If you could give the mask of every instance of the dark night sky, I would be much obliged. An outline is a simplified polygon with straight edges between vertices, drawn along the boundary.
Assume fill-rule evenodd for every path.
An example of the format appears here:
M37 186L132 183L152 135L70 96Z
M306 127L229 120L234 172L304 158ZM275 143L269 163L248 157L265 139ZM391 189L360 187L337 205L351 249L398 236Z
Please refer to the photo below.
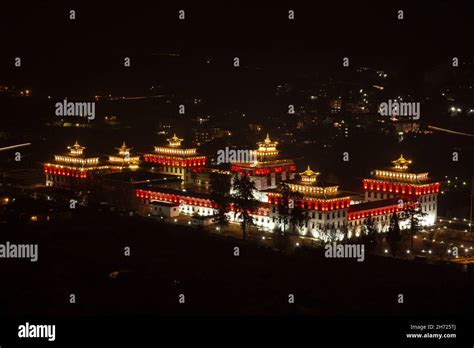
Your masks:
M213 73L218 74L231 70L232 57L240 56L243 65L261 66L278 71L283 75L303 70L332 69L339 68L343 56L351 57L353 66L373 65L384 68L396 67L415 73L428 70L435 64L449 60L453 56L472 57L470 38L472 19L468 1L457 1L455 7L450 1L403 1L285 2L240 2L214 4L200 1L190 3L143 1L121 2L46 1L29 5L24 3L3 5L0 15L2 31L0 70L1 82L25 84L45 92L66 89L81 92L88 91L87 86L131 85L156 80L196 82L201 83L205 78L203 64L206 55L214 58ZM132 68L124 71L122 64L124 56L132 57ZM13 67L14 56L22 56L23 64L21 71ZM176 16L179 9L186 9L186 22L179 21ZM287 9L295 9L296 20L292 22L287 20ZM405 20L399 22L395 16L398 9L405 10ZM77 19L73 22L67 18L69 9L76 10ZM182 57L171 59L160 54L178 52Z

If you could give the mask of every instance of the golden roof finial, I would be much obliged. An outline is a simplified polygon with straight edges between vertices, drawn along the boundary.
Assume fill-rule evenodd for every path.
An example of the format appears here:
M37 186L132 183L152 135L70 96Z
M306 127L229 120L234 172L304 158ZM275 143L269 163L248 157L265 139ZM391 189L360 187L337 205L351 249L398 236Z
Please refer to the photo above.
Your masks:
M271 143L271 140L268 132L267 132L265 140L264 139L265 143L269 144L267 143Z
M115 149L119 150L119 153L120 155L129 154L129 152L132 148L127 147L126 143L124 140L122 144L120 147L119 147Z
M83 151L86 148L80 145L79 144L77 140L76 140L74 145L73 146L69 146L67 147L70 151L71 155L82 155Z
M181 142L185 139L178 138L176 135L176 133L174 133L173 137L172 137L166 140L168 141L170 146L174 146L174 147L182 145L181 144Z
M303 184L312 185L314 185L315 184L317 180L317 176L321 173L317 172L312 171L309 164L307 168L304 172L299 173L300 177L301 175L301 180Z
M309 164L307 168L304 172L298 173L303 177L315 177L319 175L320 174L319 172L315 172L312 170L311 169Z
M277 141L273 141L270 139L269 132L268 134L267 132L266 137L263 142L258 142L257 144L261 147L275 147L278 143Z
M392 161L396 169L401 169L403 170L408 169L408 165L412 163L412 161L410 160L405 159L403 156L403 154L401 154L399 158L396 160Z

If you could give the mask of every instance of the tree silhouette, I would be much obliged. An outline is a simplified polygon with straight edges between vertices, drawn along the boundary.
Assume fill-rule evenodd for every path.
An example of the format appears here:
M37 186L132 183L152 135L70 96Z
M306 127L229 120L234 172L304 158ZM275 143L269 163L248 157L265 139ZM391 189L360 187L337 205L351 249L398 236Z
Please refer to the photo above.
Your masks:
M373 218L369 216L365 221L364 224L362 232L360 238L361 242L365 245L365 250L368 251L373 251L376 247L378 243L379 238Z
M281 196L278 206L277 205L279 221L283 223L283 233L287 232L286 231L286 225L290 216L290 208L289 206L290 202L291 190L288 184L287 184L283 182L279 184L278 189Z
M301 200L303 199L303 195L297 191L293 191L289 185L285 183L280 183L279 187L279 191L281 196L280 204L278 206L278 213L281 220L283 220L283 233L286 233L286 225L287 221L291 229L291 233L296 235L296 227L309 219L309 218L304 211L301 205Z
M324 235L323 244L325 244L335 242L339 239L339 234L336 228L334 223L331 224L327 223L324 230Z
M232 200L238 216L242 219L241 226L243 234L243 239L246 240L247 238L247 226L253 223L253 219L251 213L257 209L259 202L254 196L253 192L256 190L255 183L249 179L249 176L245 174L240 175L236 173L233 178L232 188L234 192L232 195Z
M391 217L390 220L390 224L389 229L387 233L386 238L387 243L389 246L393 256L395 257L397 252L400 250L400 243L402 238L399 224L399 220L398 216L396 212L394 212Z
M418 202L412 203L404 203L404 210L402 214L402 219L408 221L409 225L409 229L408 232L410 236L411 250L413 253L414 242L414 238L418 231L422 228L421 223L423 219L427 214L422 212Z
M215 211L215 222L222 228L228 225L228 217L226 214L228 210L231 200L230 190L231 188L230 178L228 175L214 172L210 172L210 197L212 201L216 204L214 211Z

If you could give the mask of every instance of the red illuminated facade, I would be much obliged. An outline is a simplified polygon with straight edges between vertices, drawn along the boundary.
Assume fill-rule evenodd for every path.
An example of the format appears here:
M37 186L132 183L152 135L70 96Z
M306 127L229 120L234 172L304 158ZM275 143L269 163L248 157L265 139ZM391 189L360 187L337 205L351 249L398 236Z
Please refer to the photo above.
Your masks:
M197 155L195 148L182 148L180 139L175 136L169 139L169 145L164 147L155 147L155 153L144 155L145 161L159 168L155 171L166 175L154 180L138 180L139 187L127 181L130 188L126 191L131 203L125 209L148 212L150 207L160 208L159 204L173 204L179 214L209 216L211 220L217 206L210 198L210 172L228 175L236 173L248 175L256 187L254 197L261 202L254 212L249 212L253 217L256 225L268 230L279 228L285 229L289 224L289 216L280 216L282 206L292 209L301 208L305 217L295 228L300 235L317 238L326 238L328 231L334 231L342 236L359 235L364 230L368 217L372 219L376 228L380 233L388 230L391 215L395 213L402 217L403 210L408 206L417 206L424 214L422 225L429 226L435 223L437 216L437 196L440 190L440 183L430 179L427 172L414 172L408 169L412 162L402 157L392 162L393 166L387 169L374 170L371 177L363 179L364 198L363 202L340 190L337 185L323 184L318 179L319 173L308 168L295 177L296 167L292 159L280 159L276 145L267 134L266 139L258 144L257 160L249 163L231 163L230 170L214 167L206 167L206 157ZM124 144L120 147L118 155L110 156L103 165L98 157L91 157L84 154L85 149L76 142L65 155L54 155L54 161L43 164L47 186L70 188L85 188L96 182L94 179L106 174L123 171L132 172L134 168L138 169L139 157L130 157L130 149ZM281 182L285 182L291 191L299 193L298 198L284 198L278 186ZM230 204L228 215L231 222L239 222L238 214ZM407 224L401 221L399 226L404 229Z
M298 229L300 234L311 237L319 237L328 229L342 229L346 222L347 216L347 212L351 202L350 196L340 191L337 185L323 185L318 182L317 177L320 173L312 171L308 165L308 169L299 174L300 180L289 181L288 185L291 191L299 193L301 198L286 201L279 190L272 190L267 192L268 202L272 207L272 218L273 228L277 227L282 228L288 225L289 221L285 221L286 217L280 217L278 211L278 205L287 205L290 210L296 207L301 207L307 216L307 220L302 222Z
M255 150L257 159L257 162L233 163L231 166L231 171L243 174L249 175L251 180L254 182L258 190L264 190L278 187L280 182L294 179L295 175L296 167L293 160L289 159L280 159L277 147L278 142L271 140L267 133L265 140L257 143L259 149Z
M102 165L100 162L99 157L88 157L84 155L85 148L76 142L73 146L68 147L69 153L62 155L55 155L53 163L43 163L43 169L46 179L45 186L68 188L82 188L89 184L97 176L101 174L105 174L121 170L108 165Z
M401 217L401 213L406 206L415 204L425 216L421 220L422 225L429 226L435 224L437 217L437 197L440 190L440 183L429 179L429 173L425 172L416 173L409 170L412 160L407 160L402 155L396 160L392 161L393 165L386 169L377 169L372 172L372 177L363 180L363 185L366 203L355 205L349 210L349 217L348 222L350 227L360 233L367 218L369 217L374 221L376 228L380 231L388 231L390 217L393 213L397 213ZM407 227L406 222L401 222L401 228Z
M198 155L196 148L184 148L181 144L183 140L179 138L175 135L171 138L166 140L170 143L165 146L155 146L155 150L154 153L144 155L144 161L157 168L156 170L158 173L169 174L179 176L182 180L186 180L192 169L199 168L206 165L206 157Z

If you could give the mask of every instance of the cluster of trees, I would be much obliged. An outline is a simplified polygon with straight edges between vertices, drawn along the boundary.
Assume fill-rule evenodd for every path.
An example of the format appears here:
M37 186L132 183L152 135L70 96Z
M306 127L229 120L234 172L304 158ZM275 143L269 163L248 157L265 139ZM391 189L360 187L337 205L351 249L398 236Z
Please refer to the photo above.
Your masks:
M241 175L235 174L232 181L228 175L219 173L211 173L210 178L210 190L211 200L217 203L215 218L216 223L222 228L229 224L227 213L230 205L233 204L237 215L241 220L241 226L243 234L243 240L247 239L247 227L254 224L251 213L258 208L259 202L254 195L254 190L256 190L255 183L251 181L247 175Z
M247 175L241 175L235 174L232 178L227 175L218 173L210 173L210 190L211 200L217 203L215 210L215 222L222 228L228 225L229 221L227 213L230 205L233 203L236 216L241 219L241 226L243 235L243 239L247 239L247 235L248 227L254 223L251 213L255 211L259 205L259 201L255 198L254 193L256 189L255 184ZM279 218L283 228L276 230L275 238L282 237L286 237L293 234L297 234L297 227L300 226L309 219L302 207L298 202L302 199L301 193L291 190L290 186L284 182L279 185L280 196L281 201L278 207Z
M406 221L408 224L408 228L404 234L409 237L410 241L411 251L414 251L414 239L416 235L422 228L421 222L426 213L422 212L417 204L408 203L404 203L404 209L400 215L395 212L391 215L388 230L384 237L392 255L395 257L399 252L401 250L404 237L405 237L400 228L400 221ZM361 234L360 239L365 246L366 251L373 251L379 244L383 238L381 234L377 233L373 219L370 217L366 219L363 230Z

